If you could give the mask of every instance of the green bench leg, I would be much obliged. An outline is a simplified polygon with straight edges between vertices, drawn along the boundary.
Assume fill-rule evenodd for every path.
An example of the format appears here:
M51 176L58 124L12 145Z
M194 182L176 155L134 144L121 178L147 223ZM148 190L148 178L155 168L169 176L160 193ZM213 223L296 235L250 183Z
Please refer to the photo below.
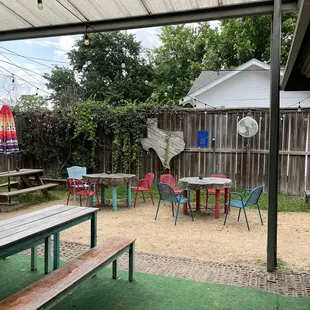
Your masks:
M45 251L44 258L44 270L45 274L46 274L50 273L52 268L51 267L51 236L50 236L46 238L45 239L45 246L44 253Z
M58 269L60 264L59 265L60 257L60 236L59 232L54 234L54 253L53 268L54 270Z
M97 214L96 212L92 214L91 221L91 248L95 247L97 244Z
M37 270L37 246L35 246L31 248L31 271L33 271Z
M130 245L129 252L129 281L131 282L135 280L135 243L133 243Z
M113 279L117 279L117 259L113 261L112 264L112 277Z

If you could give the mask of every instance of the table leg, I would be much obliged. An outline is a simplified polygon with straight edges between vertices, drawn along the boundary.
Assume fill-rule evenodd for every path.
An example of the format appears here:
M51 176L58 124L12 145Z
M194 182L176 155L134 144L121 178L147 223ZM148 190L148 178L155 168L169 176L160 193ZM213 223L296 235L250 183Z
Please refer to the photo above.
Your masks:
M130 207L131 207L131 182L127 182L127 206Z
M97 214L96 212L92 214L91 221L91 248L95 247L97 244Z
M183 214L186 215L188 214L187 207L187 203L186 203L184 204L183 205ZM183 197L186 198L188 197L188 193L187 190L184 190L183 193Z
M60 234L59 232L54 234L54 253L53 268L54 270L58 269L60 264L59 265L60 257Z
M93 207L93 197L95 196L91 196L89 197L88 198L88 205L89 207Z
M105 188L104 184L101 184L101 204L104 205L105 199Z
M220 216L220 189L216 189L215 206L215 217L217 220Z
M44 261L44 270L45 274L47 274L51 272L51 236L45 238Z
M200 211L200 189L197 189L196 192L196 211Z
M112 186L112 205L113 211L117 211L117 193L116 186Z
M225 197L224 201L225 199L224 206L224 211L225 215L227 211L227 207L226 203L229 202L229 198L230 190L229 188L225 188Z
M37 270L37 246L35 246L31 248L31 271L33 271Z

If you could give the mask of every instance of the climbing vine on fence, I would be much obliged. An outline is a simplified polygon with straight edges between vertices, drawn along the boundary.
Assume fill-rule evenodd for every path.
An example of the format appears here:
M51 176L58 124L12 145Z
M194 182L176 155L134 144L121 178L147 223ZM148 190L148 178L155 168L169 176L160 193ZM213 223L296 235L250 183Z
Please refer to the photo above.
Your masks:
M41 160L46 162L57 161L58 165L59 175L65 175L65 168L71 165L79 165L86 166L89 172L99 171L99 164L98 151L102 146L100 143L100 133L104 133L108 140L112 142L112 168L113 172L124 172L139 173L142 156L142 148L140 140L146 129L146 121L148 115L154 113L153 107L146 104L138 104L135 102L122 102L117 107L107 104L109 103L90 100L79 101L70 107L48 111L33 111L20 112L16 111L15 114L20 120L21 133L19 137L21 144L22 156L31 157L37 160Z

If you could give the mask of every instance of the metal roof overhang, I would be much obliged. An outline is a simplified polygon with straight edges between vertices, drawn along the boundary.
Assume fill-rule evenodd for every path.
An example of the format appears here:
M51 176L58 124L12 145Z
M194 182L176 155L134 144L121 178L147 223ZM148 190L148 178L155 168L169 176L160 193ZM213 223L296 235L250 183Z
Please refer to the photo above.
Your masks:
M84 33L88 24L88 32L102 31L100 32L179 24L224 19L254 15L269 14L273 13L273 1L243 0L198 0L194 1L186 0L121 0L116 2L109 0L43 0L44 8L41 12L36 6L36 0L7 0L0 2L0 41L16 40L76 34ZM283 0L282 5L282 11L297 11L297 0Z
M303 0L301 4L300 9L299 15L292 45L286 67L284 76L282 82L281 88L286 91L305 91L310 90L310 0Z

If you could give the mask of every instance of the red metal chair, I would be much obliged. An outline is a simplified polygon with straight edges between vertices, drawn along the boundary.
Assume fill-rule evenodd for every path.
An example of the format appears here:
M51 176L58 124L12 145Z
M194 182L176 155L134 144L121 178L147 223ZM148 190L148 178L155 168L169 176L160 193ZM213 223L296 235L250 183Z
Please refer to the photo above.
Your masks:
M150 194L153 206L154 204L153 198L152 196L151 187L154 180L154 174L152 173L147 173L144 178L138 181L138 186L131 186L131 190L136 192L134 204L134 208L135 207L138 193L140 190L142 193L143 199L145 202L144 191L148 191Z
M175 179L172 175L168 174L164 174L160 176L160 183L165 183L170 185L174 191L174 192L176 195L180 195L182 192L182 190L178 189L177 188L177 183Z
M206 192L206 208L207 210L208 202L208 196L209 194L214 195L216 194L216 190L214 189L207 189ZM213 174L209 177L218 178L223 178L227 179L227 176L223 174ZM225 195L225 189L220 189L220 195ZM228 192L228 196L229 198L230 191L229 189ZM226 211L226 204L225 206L225 213Z
M86 206L87 208L89 201L89 197L96 196L98 205L99 205L98 188L98 183L90 183L88 189L86 188L84 183L81 180L73 178L68 178L67 182L68 190L68 196L66 205L68 205L70 197L70 195L79 195L80 197L80 206L82 206L82 196L86 196L87 197Z

